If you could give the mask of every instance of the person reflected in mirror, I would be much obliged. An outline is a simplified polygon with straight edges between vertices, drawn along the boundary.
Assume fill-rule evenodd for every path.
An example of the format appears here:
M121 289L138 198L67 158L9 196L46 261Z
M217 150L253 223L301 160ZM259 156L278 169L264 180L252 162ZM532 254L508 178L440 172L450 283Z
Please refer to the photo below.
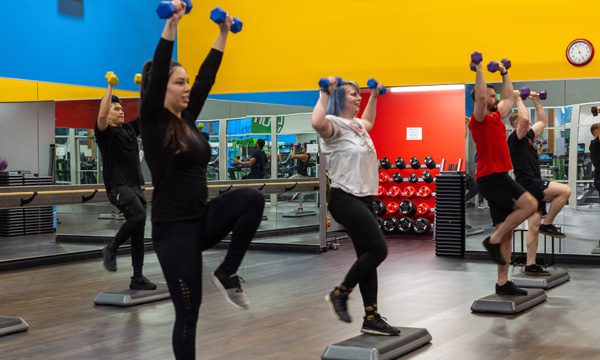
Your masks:
M590 130L593 137L589 147L590 152L590 156L594 167L594 188L600 192L600 138L599 140L600 134L600 123L596 123L591 125Z
M234 163L240 166L250 168L250 172L241 179L262 179L266 178L266 172L268 159L266 154L263 150L265 143L265 139L258 139L255 145L254 150L249 160L243 161L238 158L234 158Z
M290 156L296 161L296 173L288 178L290 179L305 178L309 178L308 171L308 166L310 159L310 155L307 151L307 144L306 143L302 144L295 144L292 148ZM304 211L303 205L305 197L305 192L295 193L292 197L292 201L298 199L298 206L296 212L300 213Z

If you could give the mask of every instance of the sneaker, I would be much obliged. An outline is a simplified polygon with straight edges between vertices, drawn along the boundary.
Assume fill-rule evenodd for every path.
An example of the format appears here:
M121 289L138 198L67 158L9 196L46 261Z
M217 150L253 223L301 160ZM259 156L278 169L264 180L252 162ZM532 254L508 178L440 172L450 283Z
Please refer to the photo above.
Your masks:
M106 270L114 272L117 271L116 258L116 251L110 251L109 248L110 245L106 245L103 249L102 251L103 257L103 264Z
M504 285L500 286L501 285L496 284L496 294L499 295L527 295L528 293L527 291L514 285L514 283L510 281L507 281Z
M488 204L486 200L484 200L478 205L478 209L487 209L489 208Z
M371 320L367 320L368 316L365 316L361 330L361 332L365 334L387 336L397 336L400 334L400 330L390 325L385 321L388 320L384 318L379 314L373 315Z
M130 288L130 289L135 290L155 290L157 287L157 285L149 281L146 277L142 276L137 276L135 277L131 277Z
M489 255L493 261L500 265L506 265L506 262L502 257L500 246L500 244L494 244L490 243L490 236L488 236L483 242L483 244Z
M552 274L551 273L540 266L536 264L532 264L534 265L529 265L524 268L523 272L525 275L534 276L549 276Z
M246 310L249 309L249 301L246 296L241 286L241 282L246 282L236 274L234 274L228 277L219 275L215 272L212 276L213 282L216 286L223 294L228 302L237 308Z
M336 288L325 296L325 300L329 306L331 312L333 316L337 319L348 323L353 322L347 310L348 294L343 294Z
M541 224L539 228L540 233L554 237L559 238L565 238L566 236L559 228L552 224L544 225L546 224Z

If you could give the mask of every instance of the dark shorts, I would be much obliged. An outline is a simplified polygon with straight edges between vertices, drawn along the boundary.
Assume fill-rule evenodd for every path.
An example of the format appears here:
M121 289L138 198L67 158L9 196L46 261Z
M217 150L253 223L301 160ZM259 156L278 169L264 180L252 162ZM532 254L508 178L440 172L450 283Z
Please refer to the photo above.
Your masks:
M533 178L531 179L518 179L517 182L522 186L536 198L538 202L538 211L543 215L547 215L546 207L546 203L544 200L544 192L548 187L551 181Z
M496 173L484 176L477 179L477 184L479 191L489 203L490 213L494 226L505 221L507 216L513 212L514 205L517 199L527 191L507 174L505 171L504 173Z

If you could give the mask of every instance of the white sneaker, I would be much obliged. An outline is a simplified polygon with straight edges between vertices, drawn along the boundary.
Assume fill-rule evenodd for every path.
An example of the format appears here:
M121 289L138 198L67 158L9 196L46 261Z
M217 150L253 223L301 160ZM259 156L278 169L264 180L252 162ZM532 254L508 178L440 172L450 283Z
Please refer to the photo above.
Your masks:
M482 203L478 206L478 209L487 209L489 208L487 200L484 199Z
M216 286L223 294L228 302L234 306L240 309L247 310L249 309L249 301L246 296L241 286L241 282L246 282L236 274L231 275L228 278L222 279L213 273L212 278L213 282Z

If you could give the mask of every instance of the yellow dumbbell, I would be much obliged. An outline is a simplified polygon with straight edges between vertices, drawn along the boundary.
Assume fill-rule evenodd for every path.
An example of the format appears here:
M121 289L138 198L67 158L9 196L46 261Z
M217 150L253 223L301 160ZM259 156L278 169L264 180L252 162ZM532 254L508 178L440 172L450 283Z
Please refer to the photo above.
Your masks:
M112 71L108 71L105 75L105 77L109 85L110 84L111 86L115 86L118 84L119 80L115 73Z
M198 123L197 126L198 130L201 130L203 128L204 124L202 123Z
M139 85L141 84L142 80L142 75L140 73L136 73L134 77L134 84Z

